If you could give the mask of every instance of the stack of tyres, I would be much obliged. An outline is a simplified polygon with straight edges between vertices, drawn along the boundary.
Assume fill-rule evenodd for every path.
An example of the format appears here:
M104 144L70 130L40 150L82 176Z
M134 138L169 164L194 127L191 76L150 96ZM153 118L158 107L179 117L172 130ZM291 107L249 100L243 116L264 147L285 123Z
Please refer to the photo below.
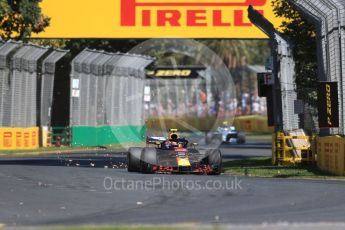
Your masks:
M337 136L331 136L327 137L317 137L317 164L319 168L323 171L328 172L335 175L344 176L345 174L345 153L344 155L345 147L345 139L341 137Z

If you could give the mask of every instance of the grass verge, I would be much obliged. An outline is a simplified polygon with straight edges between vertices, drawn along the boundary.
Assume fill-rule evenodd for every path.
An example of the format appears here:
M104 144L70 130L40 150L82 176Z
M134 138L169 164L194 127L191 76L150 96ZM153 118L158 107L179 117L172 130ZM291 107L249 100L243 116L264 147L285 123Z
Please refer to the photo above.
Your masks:
M225 173L236 175L244 176L263 177L280 178L307 179L345 179L345 177L335 176L331 174L324 172L320 170L314 165L299 165L277 166L272 166L271 158L265 157L261 157L257 158L250 158L239 160L227 161L223 162L223 166Z
M270 141L272 140L272 134L264 133L246 133L246 139L249 140L255 140Z

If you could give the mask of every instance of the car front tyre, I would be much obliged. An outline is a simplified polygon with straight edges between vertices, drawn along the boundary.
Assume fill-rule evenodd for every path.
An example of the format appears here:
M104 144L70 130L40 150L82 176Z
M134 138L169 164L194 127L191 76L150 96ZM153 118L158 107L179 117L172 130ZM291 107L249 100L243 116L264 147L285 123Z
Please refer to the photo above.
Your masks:
M141 148L130 148L128 153L127 156L128 167L127 168L128 172L140 172L140 162L141 154L143 149Z
M211 152L210 150L208 157L208 161L211 166L213 170L210 174L213 175L220 175L222 171L222 156L220 150L212 150Z
M141 154L140 162L140 166L141 172L149 174L155 173L153 168L156 164L157 166L157 152L155 148L144 148L144 149Z

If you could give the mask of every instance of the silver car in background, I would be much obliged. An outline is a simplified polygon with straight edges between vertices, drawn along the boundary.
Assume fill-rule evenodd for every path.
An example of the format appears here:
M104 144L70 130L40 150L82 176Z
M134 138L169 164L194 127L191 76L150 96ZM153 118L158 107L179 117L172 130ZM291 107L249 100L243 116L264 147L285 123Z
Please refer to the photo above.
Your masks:
M237 131L235 127L233 126L223 125L218 127L215 131L208 133L206 137L206 144L218 143L233 144L244 144L246 141L245 134Z

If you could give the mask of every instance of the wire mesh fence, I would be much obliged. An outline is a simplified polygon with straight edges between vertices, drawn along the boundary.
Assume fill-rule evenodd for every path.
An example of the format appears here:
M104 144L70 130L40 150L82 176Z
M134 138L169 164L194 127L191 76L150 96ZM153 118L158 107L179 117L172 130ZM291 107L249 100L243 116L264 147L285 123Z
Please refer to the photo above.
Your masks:
M194 79L190 80L182 79L149 79L145 81L145 85L149 90L150 95L149 100L146 101L146 117L171 116L173 117L190 116L190 117L198 115L198 108L201 108L202 103L200 99L200 91L202 88L201 79Z
M48 48L41 47L29 44L24 44L15 54L12 59L13 65L13 70L11 80L11 85L10 89L11 97L11 120L10 125L13 127L33 127L37 126L37 80L39 76L39 61L48 50Z
M10 42L5 44L0 47L0 125L1 127L6 126L11 126L10 122L11 120L11 96L10 92L11 72L11 58L19 46L19 43Z
M287 131L294 130L299 128L299 118L297 114L293 109L294 107L294 103L297 99L297 96L295 80L295 62L292 53L292 47L289 41L285 38L276 33L275 35L275 39L277 43L277 53L278 57L277 59L279 66L278 77L280 81L281 96L282 114L282 128Z
M86 49L77 56L72 62L71 85L71 126L103 126L107 125L111 126L144 125L143 110L143 100L145 69L154 59L142 56L116 53L109 53Z
M294 103L294 108L295 114L299 116L299 127L300 129L304 129L306 132L310 134L315 133L319 133L320 129L318 121L317 89L315 88L309 88L307 89L298 89L297 92L297 99Z
M60 76L55 76L56 70L56 66L57 62L63 58L68 52L64 50L54 50L43 60L41 82L40 86L41 92L39 100L40 116L40 126L51 126L51 117L53 98L54 86L54 82L55 78Z
M9 41L0 46L0 127L15 127L26 128L40 126L49 126L51 123L51 112L53 100L54 82L56 71L56 64L61 58L65 56L68 51L56 50L31 44L26 44L19 42Z
M319 59L322 60L321 64L324 71L320 73L320 81L331 81L338 82L339 110L339 128L333 128L330 133L337 134L345 134L345 117L344 113L345 97L343 93L344 89L344 84L343 74L345 70L345 61L344 57L345 53L345 35L344 31L345 19L345 6L343 0L333 0L313 1L299 0L293 1L289 1L306 13L310 19L312 19L316 26L317 27L319 48Z

